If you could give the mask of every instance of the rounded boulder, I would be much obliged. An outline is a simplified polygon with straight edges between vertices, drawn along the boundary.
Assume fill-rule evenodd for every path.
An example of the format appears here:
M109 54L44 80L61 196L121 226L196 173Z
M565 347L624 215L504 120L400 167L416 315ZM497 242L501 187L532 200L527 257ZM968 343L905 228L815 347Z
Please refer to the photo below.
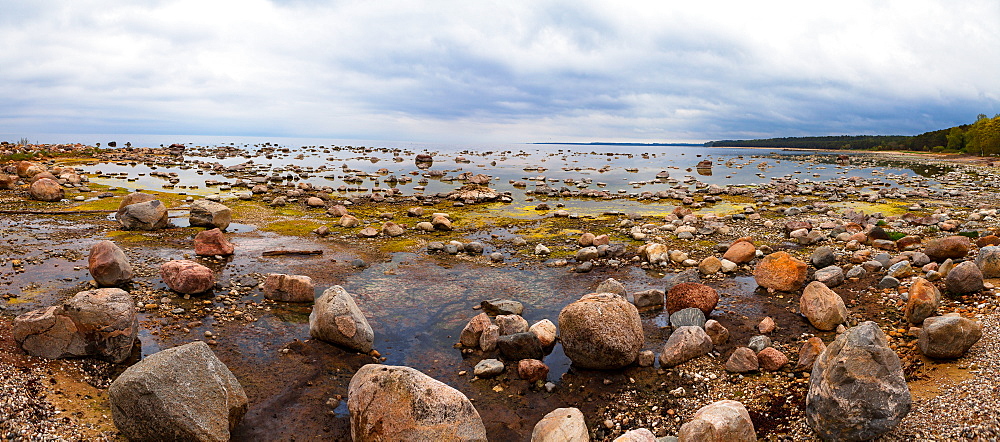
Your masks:
M587 295L563 308L558 317L558 324L565 353L574 364L582 368L597 369L616 369L629 365L635 361L644 342L641 320L637 308L620 296L608 293L596 293Z

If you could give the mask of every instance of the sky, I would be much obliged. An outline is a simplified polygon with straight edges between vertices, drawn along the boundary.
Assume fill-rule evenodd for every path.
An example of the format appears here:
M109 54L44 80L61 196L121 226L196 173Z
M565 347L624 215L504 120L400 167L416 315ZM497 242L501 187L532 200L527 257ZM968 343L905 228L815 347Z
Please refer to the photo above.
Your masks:
M1000 114L1000 2L994 0L814 1L501 1L135 0L127 2L104 0L0 0L0 134L90 133L316 137L458 143L493 142L702 142L708 140L855 134L914 134L973 122L978 114Z

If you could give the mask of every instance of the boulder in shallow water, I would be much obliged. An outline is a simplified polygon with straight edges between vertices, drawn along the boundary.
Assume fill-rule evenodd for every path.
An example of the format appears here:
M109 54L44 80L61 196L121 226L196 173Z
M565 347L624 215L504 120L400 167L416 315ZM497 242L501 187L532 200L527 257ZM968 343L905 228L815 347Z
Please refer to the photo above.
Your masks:
M125 254L117 245L110 241L105 240L94 244L91 248L88 258L88 268L90 273L99 287L113 287L128 283L132 280L133 274L133 270Z
M158 200L149 201L131 204L126 206L118 212L116 216L117 220L124 230L156 230L165 228L168 223L168 212L166 206Z
M217 228L224 231L230 224L232 219L231 209L223 204L207 200L198 200L190 204L190 213L189 222L191 226Z
M220 229L216 228L199 232L194 239L194 247L196 255L201 256L231 256L235 251L235 246L227 240Z
M485 427L477 410L463 393L410 367L369 364L360 368L351 379L348 391L348 407L351 425L351 436L355 442L403 440L450 441L487 441Z
M248 398L236 378L204 342L197 341L161 351L147 357L124 371L109 387L108 396L115 425L124 437L130 440L160 440L227 441L233 428L238 424L248 409Z
M563 308L558 318L558 324L565 353L574 364L582 368L599 369L616 369L629 365L635 361L644 342L641 320L637 308L620 296L608 293L596 293L587 295Z
M372 329L351 295L340 286L335 285L327 289L315 302L309 318L309 324L310 336L343 347L368 354L373 348L374 334Z
M160 266L160 273L163 280L170 289L179 293L186 294L193 294L206 292L214 287L215 283L215 276L212 270L196 262L189 260L175 260L166 262Z
M312 302L315 297L315 286L312 280L309 276L299 275L290 275L273 273L267 275L263 285L263 290L265 298L278 301L291 302Z

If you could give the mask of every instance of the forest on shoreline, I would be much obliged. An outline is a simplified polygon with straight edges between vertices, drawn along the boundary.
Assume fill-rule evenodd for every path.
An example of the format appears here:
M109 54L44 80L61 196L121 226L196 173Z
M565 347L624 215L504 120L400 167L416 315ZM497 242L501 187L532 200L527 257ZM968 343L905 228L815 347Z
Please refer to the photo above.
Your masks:
M993 156L1000 155L1000 113L991 118L981 113L973 123L927 132L913 136L889 135L828 136L812 137L789 137L764 139L711 141L704 144L709 147L759 147L837 150L881 150L956 153L983 156Z

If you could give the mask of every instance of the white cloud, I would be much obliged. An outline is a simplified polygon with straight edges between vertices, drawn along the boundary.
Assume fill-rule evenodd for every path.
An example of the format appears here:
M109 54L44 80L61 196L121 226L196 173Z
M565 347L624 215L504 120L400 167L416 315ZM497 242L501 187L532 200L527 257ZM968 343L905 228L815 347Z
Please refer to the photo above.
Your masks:
M179 1L116 2L95 0L66 2L0 2L5 30L0 36L0 77L0 125L14 132L149 132L347 137L439 141L629 140L685 140L838 133L914 133L967 122L980 112L1000 113L1000 4L987 0L964 2L746 2L461 2Z

